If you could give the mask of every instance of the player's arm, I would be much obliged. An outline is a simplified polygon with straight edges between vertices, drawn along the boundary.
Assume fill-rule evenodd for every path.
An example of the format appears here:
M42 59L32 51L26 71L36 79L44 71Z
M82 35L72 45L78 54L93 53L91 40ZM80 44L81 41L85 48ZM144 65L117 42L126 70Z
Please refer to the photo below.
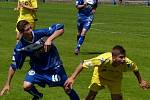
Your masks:
M8 71L7 80L0 94L0 96L4 95L6 93L10 90L11 81L14 75L16 70L18 69L22 69L21 68L25 59L25 56L21 53L16 51L16 48L14 51L14 54L12 58L12 62L10 66Z
M96 57L91 59L85 60L78 65L78 66L73 73L68 79L65 83L65 85L64 83L65 88L71 88L75 80L81 71L85 68L88 68L86 69L91 68L95 66L100 66L101 65L101 61L98 59L96 58L98 57Z
M133 71L138 81L141 88L146 89L150 88L150 84L146 81L142 79L139 71Z
M1 91L0 96L4 95L6 93L10 90L10 87L11 81L15 73L15 69L14 71L13 69L10 65L10 67L8 71L7 81L6 82L2 90Z
M46 52L50 49L50 46L53 40L58 37L62 35L64 32L64 25L60 24L56 24L52 26L51 25L51 30L53 30L48 32L51 34L50 36L49 36L44 44L45 53ZM52 31L52 34L51 33Z
M72 88L72 86L75 80L81 71L82 71L83 67L83 63L80 63L73 73L66 81L64 85L65 89Z
M125 58L127 65L127 70L132 70L137 79L139 84L141 88L146 89L150 88L150 85L147 81L143 80L138 69L137 65L132 61L128 58L127 57Z

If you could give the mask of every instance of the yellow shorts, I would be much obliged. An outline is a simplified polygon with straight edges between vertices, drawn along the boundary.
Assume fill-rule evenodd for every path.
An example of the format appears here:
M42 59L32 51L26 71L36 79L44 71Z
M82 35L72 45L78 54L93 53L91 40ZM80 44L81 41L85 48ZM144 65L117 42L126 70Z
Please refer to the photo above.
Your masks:
M117 81L113 82L115 81L106 80L100 77L99 78L98 67L95 67L94 70L92 78L91 83L89 86L89 88L91 91L98 92L100 90L105 88L106 85L111 93L112 94L120 94L121 92L121 80Z

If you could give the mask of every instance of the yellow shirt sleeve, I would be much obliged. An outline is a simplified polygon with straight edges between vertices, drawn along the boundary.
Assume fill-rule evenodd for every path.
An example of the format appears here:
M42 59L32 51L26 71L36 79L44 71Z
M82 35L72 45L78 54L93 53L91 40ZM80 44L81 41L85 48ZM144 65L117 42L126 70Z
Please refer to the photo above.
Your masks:
M89 68L97 66L100 66L104 61L105 63L105 60L109 57L111 57L111 53L109 52L107 53L105 53L98 56L94 58L86 60L83 61L83 68Z
M128 58L126 56L125 60L126 60L125 70L123 71L138 71L138 68L136 64Z
M101 63L99 59L96 59L92 58L94 59L84 60L83 63L83 67L86 68L91 68L95 66L99 66Z

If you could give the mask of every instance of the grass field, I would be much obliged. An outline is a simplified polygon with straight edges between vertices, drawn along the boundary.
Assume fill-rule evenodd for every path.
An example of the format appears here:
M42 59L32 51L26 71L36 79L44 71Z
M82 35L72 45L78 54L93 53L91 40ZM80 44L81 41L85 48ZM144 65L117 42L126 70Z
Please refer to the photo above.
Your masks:
M63 23L65 26L65 32L63 36L59 38L55 41L58 48L66 70L69 76L81 60L91 58L96 56L103 52L110 51L113 46L117 44L123 45L126 48L128 57L132 59L132 60L136 62L144 79L150 81L150 73L149 75L150 69L150 36L150 8L146 6L137 6L139 5L125 6L101 5L97 8L97 13L96 11L95 19L91 28L86 37L84 44L81 49L81 52L79 56L75 56L73 53L76 43L76 10L74 4L62 3L51 3L47 4L39 4L38 15L39 20L38 20L36 28L43 28L47 27L53 23ZM16 37L15 26L17 18L18 13L13 11L13 8L17 5L14 3L6 3L0 2L0 88L2 88L5 82L9 65L11 61L12 52L16 42L15 37ZM124 100L150 100L150 90L145 91L140 88L139 87L136 79L132 72L124 73L124 76L122 89L124 97ZM23 81L26 73L29 67L27 61L22 69L16 73L11 85L12 86L11 90L9 94L2 97L0 97L0 100L28 100L32 97L30 95L23 91L22 86ZM91 70L83 71L78 78L75 83L74 87L80 96L82 100L88 92L88 87L92 73L92 68ZM62 88L44 88L37 87L44 95L43 100L70 100L64 92ZM100 91L95 100L110 100L110 95L107 89Z

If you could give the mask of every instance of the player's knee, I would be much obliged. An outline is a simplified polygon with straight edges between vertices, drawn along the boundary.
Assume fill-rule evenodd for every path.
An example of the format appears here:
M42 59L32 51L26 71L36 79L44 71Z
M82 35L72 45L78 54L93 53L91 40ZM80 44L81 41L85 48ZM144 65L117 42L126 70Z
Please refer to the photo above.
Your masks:
M28 82L24 82L23 87L24 90L29 90L32 86L32 84Z

